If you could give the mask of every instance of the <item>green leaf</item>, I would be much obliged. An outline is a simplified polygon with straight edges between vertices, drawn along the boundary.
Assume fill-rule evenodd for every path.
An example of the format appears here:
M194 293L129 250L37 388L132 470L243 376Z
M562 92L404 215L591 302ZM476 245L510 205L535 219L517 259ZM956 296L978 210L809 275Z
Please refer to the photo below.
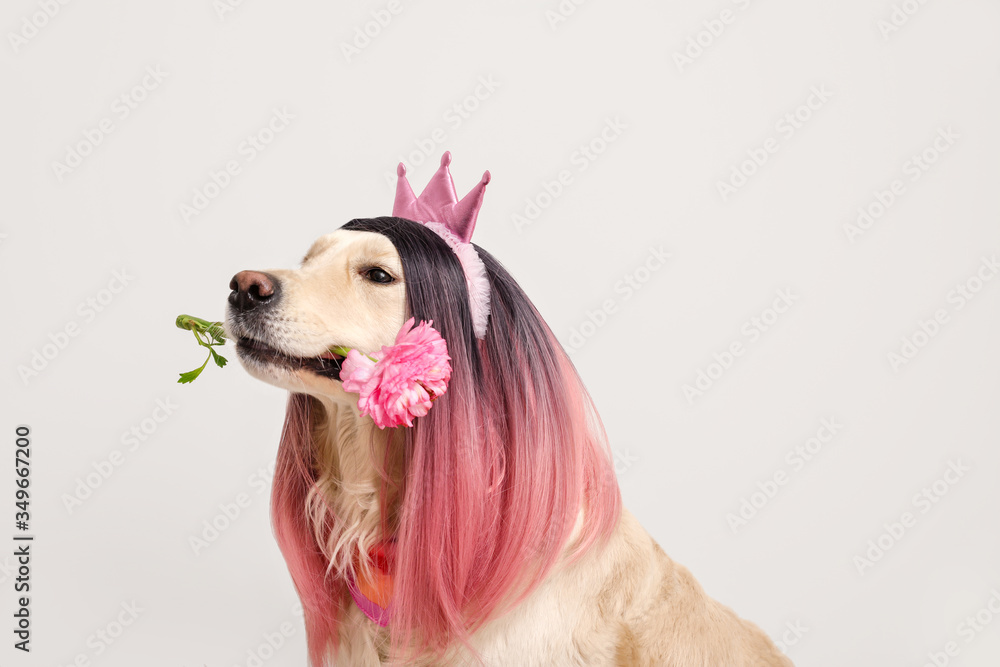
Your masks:
M209 351L217 366L221 368L225 366L228 362L226 358L222 356L215 352L213 348L209 347Z
M200 367L192 371L181 373L178 382L183 384L192 382L200 375L207 365L208 362L211 357L211 354Z
M177 383L190 383L199 376L202 371L204 367L202 367L195 370L184 373L180 373L180 376Z

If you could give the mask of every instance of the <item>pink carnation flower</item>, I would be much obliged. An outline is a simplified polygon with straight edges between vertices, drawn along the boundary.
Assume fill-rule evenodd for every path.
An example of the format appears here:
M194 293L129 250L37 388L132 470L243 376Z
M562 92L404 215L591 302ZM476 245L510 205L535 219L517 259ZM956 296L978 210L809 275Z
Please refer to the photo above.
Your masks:
M422 322L414 328L414 318L410 318L400 330L393 346L385 346L371 357L351 349L342 365L341 378L345 391L359 393L358 406L362 414L371 416L379 428L413 425L413 418L426 415L433 401L446 392L451 373L451 369L445 341L436 330L431 327L432 322Z

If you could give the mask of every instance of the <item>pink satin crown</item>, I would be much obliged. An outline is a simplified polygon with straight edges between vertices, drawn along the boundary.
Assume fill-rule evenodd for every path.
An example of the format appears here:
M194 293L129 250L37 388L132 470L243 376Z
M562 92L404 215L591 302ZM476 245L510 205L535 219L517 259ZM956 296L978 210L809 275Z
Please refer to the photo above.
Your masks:
M442 156L440 166L419 197L416 197L406 177L406 169L404 164L400 163L397 168L398 181L393 211L393 216L401 217L420 222L437 222L442 224L463 243L468 243L471 239L484 196L485 187L491 180L490 172L486 170L481 180L462 200L458 200L456 190L449 169L452 158L450 151L446 151Z
M490 287L485 268L480 257L470 242L484 197L485 187L491 180L490 172L486 171L481 180L463 199L459 201L449 169L452 157L447 150L442 156L439 167L419 197L415 195L406 178L406 168L401 162L397 169L398 180L392 215L422 223L441 237L455 253L461 264L465 274L475 335L481 339L485 337L490 309Z

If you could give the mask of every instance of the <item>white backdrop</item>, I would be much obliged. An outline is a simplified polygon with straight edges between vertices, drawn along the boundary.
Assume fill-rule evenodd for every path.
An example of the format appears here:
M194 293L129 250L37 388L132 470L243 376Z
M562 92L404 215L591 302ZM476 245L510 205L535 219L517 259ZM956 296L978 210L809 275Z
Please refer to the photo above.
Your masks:
M10 448L0 471L0 660L4 665L199 666L304 665L304 635L293 589L269 530L267 495L285 394L250 379L236 363L182 387L175 377L202 362L201 352L172 322L180 312L220 319L235 271L294 266L314 238L352 219L390 213L396 161L406 160L414 187L422 188L447 148L460 192L493 171L475 239L507 265L572 354L608 425L625 502L672 557L690 567L709 593L758 623L801 665L996 665L1000 655L998 336L1000 6L986 0L807 3L791 0L504 2L162 2L11 0L3 8L0 275L4 288L2 442ZM31 427L31 654L14 650L14 429Z

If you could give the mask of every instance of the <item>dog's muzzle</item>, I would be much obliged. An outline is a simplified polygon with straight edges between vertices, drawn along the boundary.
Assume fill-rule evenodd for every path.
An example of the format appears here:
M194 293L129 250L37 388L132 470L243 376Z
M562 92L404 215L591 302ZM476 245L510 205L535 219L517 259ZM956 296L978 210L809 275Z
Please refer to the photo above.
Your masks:
M275 277L259 271L239 271L230 282L231 293L228 298L231 309L227 322L227 335L234 340L240 360L259 366L268 366L293 370L305 369L317 375L339 381L343 356L327 351L312 357L299 357L290 355L274 346L273 342L267 341L270 322L274 315L274 307L280 299L280 281Z

